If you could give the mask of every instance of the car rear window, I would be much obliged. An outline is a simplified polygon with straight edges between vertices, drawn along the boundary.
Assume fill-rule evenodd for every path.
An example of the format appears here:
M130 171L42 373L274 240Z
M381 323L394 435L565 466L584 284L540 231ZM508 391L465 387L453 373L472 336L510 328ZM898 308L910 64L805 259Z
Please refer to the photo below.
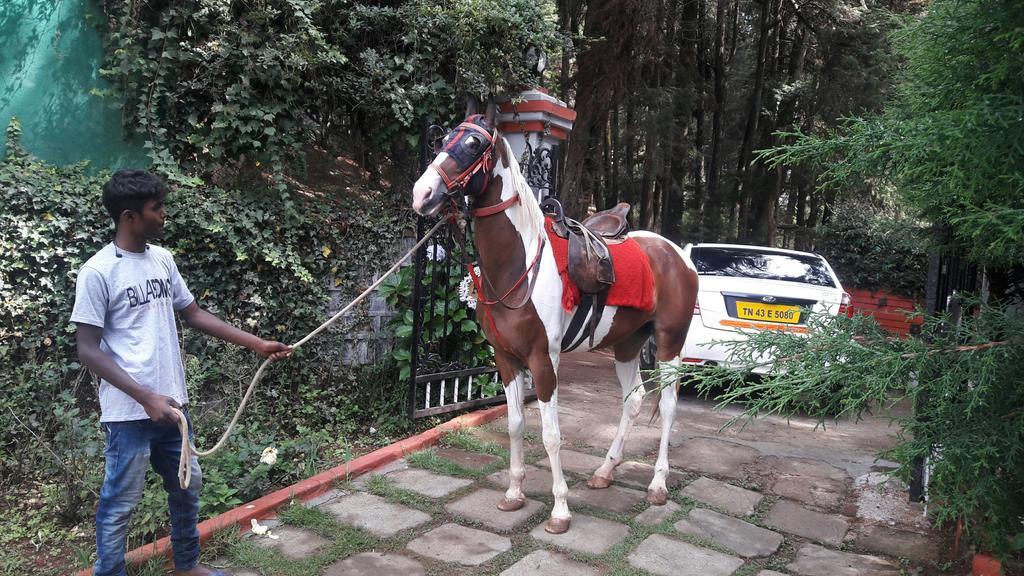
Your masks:
M804 283L819 286L836 287L831 275L820 257L739 248L695 247L691 249L691 258L697 269L698 274L710 276L743 277Z

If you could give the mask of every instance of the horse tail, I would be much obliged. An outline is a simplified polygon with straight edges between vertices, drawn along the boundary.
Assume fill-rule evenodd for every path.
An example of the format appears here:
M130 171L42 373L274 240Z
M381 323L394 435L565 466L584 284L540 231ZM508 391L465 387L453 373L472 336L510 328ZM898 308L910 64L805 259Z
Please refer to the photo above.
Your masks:
M655 402L648 424L649 425L653 424L660 416L660 400L657 402Z
M660 398L659 401L655 403L649 420L648 425L653 424L660 416ZM681 380L677 379L671 384L677 387L681 386ZM678 396L678 389L676 392Z

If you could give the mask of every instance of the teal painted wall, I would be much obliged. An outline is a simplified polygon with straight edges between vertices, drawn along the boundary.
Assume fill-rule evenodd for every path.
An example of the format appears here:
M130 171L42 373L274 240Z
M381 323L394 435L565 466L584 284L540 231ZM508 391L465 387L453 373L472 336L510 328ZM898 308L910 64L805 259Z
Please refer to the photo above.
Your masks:
M91 95L90 90L107 88L107 82L98 75L102 62L102 40L98 26L104 19L92 0L0 0L0 127L6 128L12 116L18 117L22 124L24 146L31 154L56 164L67 164L87 160L93 169L149 165L140 143L125 141L122 127L120 104Z

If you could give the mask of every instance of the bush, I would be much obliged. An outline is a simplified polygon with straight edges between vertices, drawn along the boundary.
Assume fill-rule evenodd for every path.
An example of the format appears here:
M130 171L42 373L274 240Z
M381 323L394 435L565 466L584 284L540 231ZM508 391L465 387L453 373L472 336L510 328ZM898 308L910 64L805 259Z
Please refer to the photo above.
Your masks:
M207 172L237 161L262 161L279 176L307 142L327 143L348 136L357 149L368 145L380 151L416 138L421 118L448 119L459 111L464 93L482 95L532 82L522 57L527 46L543 47L551 53L558 49L554 20L541 3L524 0L413 1L396 3L355 1L271 0L256 3L193 1L139 4L128 0L109 0L103 4L109 20L106 76L117 89L107 93L122 98L128 125L142 135L156 166L175 175L180 164L189 172Z
M702 393L719 392L720 407L732 402L743 404L744 411L728 423L773 413L785 417L802 413L823 423L842 416L857 419L879 406L891 406L904 401L915 406L914 413L894 418L900 427L900 443L882 455L902 464L897 474L908 481L915 462L930 457L929 511L939 525L951 525L963 519L967 538L984 550L1013 555L1024 551L1024 428L1024 392L1019 375L1024 356L1024 313L1019 302L990 305L969 301L976 311L955 324L948 318L927 318L920 338L894 339L879 327L872 317L811 317L807 337L778 331L763 331L728 346L739 365L752 368L767 358L776 358L771 373L760 379L748 379L748 371L719 367L696 370L681 368Z
M847 201L836 208L834 219L818 227L816 250L827 259L844 286L870 290L885 290L914 297L923 293L928 263L928 250L927 234L919 221L895 211L882 209L864 202Z

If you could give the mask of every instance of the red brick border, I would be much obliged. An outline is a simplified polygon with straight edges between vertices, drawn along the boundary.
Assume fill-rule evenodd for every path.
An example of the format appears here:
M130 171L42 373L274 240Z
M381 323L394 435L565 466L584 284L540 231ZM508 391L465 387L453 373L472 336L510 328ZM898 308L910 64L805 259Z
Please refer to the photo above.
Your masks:
M200 523L199 528L201 542L205 542L218 531L235 526L241 529L248 529L250 519L264 519L273 515L276 509L295 500L309 500L328 491L336 480L345 480L361 475L427 447L436 444L444 433L468 427L478 426L507 415L507 406L502 405L462 415L417 435L400 441L323 472ZM137 565L159 556L169 556L171 551L169 538L165 537L153 543L132 550L126 556L128 563ZM92 576L92 568L78 571L77 576Z

